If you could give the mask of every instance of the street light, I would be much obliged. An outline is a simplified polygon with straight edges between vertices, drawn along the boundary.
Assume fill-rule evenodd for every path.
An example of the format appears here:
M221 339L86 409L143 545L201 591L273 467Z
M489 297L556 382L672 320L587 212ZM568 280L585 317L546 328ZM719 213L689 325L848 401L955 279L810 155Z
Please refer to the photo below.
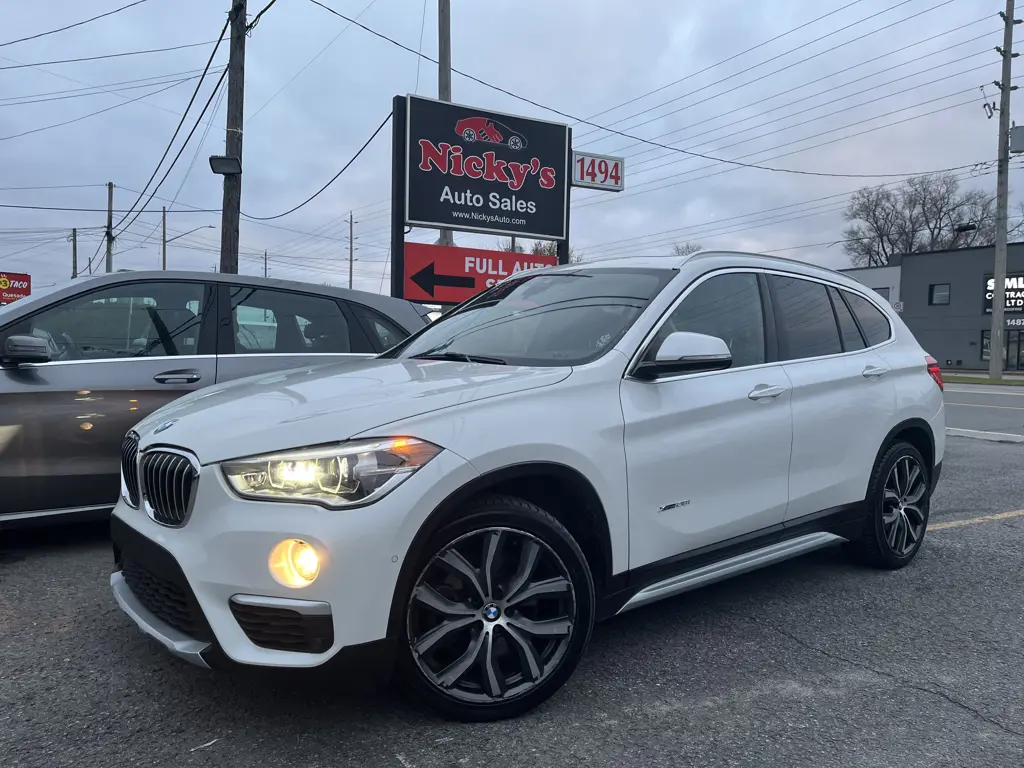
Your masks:
M173 242L175 240L193 233L201 229L212 228L216 227L213 225L206 225L204 226L197 227L187 232L180 234L165 241L167 243Z
M241 159L235 156L209 156L209 163L212 171L216 174L226 176L238 175L242 174Z
M214 225L206 225L195 228L187 232L178 235L169 239L166 236L166 208L164 208L163 215L162 254L162 269L167 270L167 244L175 240L203 229L210 228L215 228Z

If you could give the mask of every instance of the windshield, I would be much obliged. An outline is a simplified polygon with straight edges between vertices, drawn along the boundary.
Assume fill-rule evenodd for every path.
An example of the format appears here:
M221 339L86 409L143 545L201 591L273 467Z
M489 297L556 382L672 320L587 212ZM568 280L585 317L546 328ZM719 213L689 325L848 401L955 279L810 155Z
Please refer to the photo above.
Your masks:
M540 272L504 281L434 323L386 356L402 358L435 357L517 365L544 366L578 365L595 359L614 346L647 305L674 276L674 271L667 269L607 269L582 267L570 272Z

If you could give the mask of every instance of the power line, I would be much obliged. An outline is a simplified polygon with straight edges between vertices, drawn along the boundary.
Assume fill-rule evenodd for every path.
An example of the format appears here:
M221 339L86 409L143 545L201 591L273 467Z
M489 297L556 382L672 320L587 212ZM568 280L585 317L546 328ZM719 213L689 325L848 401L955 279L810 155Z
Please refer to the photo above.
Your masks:
M211 41L181 45L171 47L131 51L87 57L83 57L61 60L38 62L27 64L22 63L0 67L0 70L8 70L50 65L83 62L132 56L173 51L209 45Z
M807 47L907 4L914 0L901 0L901 2L786 51L771 58L667 101L613 121L610 125L616 125L669 105L689 96L696 94L754 70L766 64ZM831 55L834 51L935 10L955 0L944 0L937 5L864 34L792 63L761 76L744 84L749 85L827 54ZM631 130L673 113L667 113L629 126L625 130ZM599 131L594 130L580 134L578 138L582 139ZM594 143L597 139L586 143Z
M260 113L282 92L287 88L300 76L347 31L352 25L350 24L345 27L315 55L265 102L251 115L246 119L246 123L251 124L252 120ZM357 19L363 16L379 0L371 0L359 13L356 17Z
M21 191L42 190L65 189L74 189L85 188L104 187L106 184L71 184L69 185L26 186L6 187L0 187L0 192L5 191Z
M991 21L987 16L973 22L951 29L897 49L892 50L837 71L800 84L754 101L749 101L734 109L724 112L717 112L712 119L719 119L799 90L893 55L956 32L984 21ZM947 46L942 49L890 66L886 72L911 64L918 63L929 57L947 53L953 49L994 35L997 30L992 30L976 37ZM884 72L874 72L843 83L790 103L794 104L800 101L831 93L836 90L879 75ZM709 120L701 120L649 138L653 140L665 138L697 126L704 126ZM743 88L747 84L742 84L693 103L688 107L694 107ZM616 155L642 145L641 141L612 150L610 154ZM653 152L655 148L649 148L630 157ZM945 62L935 66L946 66L951 62ZM887 84L880 84L874 87L881 87ZM752 119L748 116L742 120Z
M15 44L36 39L64 31L81 26L105 17L110 16L148 1L149 0L134 0L136 1L116 9L82 21L62 27L30 36L18 39L0 43L0 47L4 47Z
M110 89L110 91L95 91L89 92L88 89L83 89L84 92L69 93L65 95L17 101L10 100L5 103L0 103L0 108L41 103L93 96L98 96L108 92L113 95L121 91L134 90L168 84L174 85L194 80L198 75L188 77L129 85ZM125 101L120 106L131 102ZM137 101L140 99L133 99L130 101ZM143 98L152 94L146 94Z
M778 155L774 155L766 160L773 160L808 151L879 130L926 117L963 106L974 104L974 100L961 102L924 113L906 118L818 144ZM738 170L734 167L697 177L686 179L661 186L638 190L634 186L631 192L618 197L619 200L719 175ZM911 176L930 175L964 170L976 164L971 163L959 166L906 174L886 174L882 177L897 178L905 178ZM740 157L747 157L772 151L778 148L821 136L834 131L826 131L821 133L795 140L773 148L754 151ZM712 164L698 167L687 171L653 180L644 184L655 184L676 177L716 167ZM591 198L577 207L588 207L608 202L609 198ZM843 130L852 124L833 130ZM973 91L969 89L960 93ZM951 98L947 96L939 98Z
M247 31L251 32L259 23L265 13L267 13L277 0L271 0L263 9L259 11L253 19L247 26Z
M301 208L310 202L322 193L342 175L363 152L391 119L392 114L389 110L389 113L373 133L356 153L342 169L316 192L304 201L292 208L282 213L273 216L265 217L258 217L242 214L247 219L261 221L268 221L283 217Z
M68 125L82 121L94 116L102 114L138 101L144 98L164 92L195 78L187 78L173 82L169 85L117 104L66 121L37 128L6 136L0 137L0 141L9 140Z
M9 209L36 210L75 212L106 213L107 209L92 208L45 206L13 204L0 204L0 208ZM184 211L178 211L178 213L219 213L220 209L192 209ZM139 211L139 213L161 213L161 210L148 209ZM113 213L130 213L129 209L115 209Z
M226 20L218 38L216 41L194 91L158 163L139 196L129 209L129 213L141 200L146 191L159 171L182 127L195 100L198 95L206 75L209 71L217 51L230 24L230 20ZM129 214L125 214L113 228L119 228ZM222 81L227 70L221 72Z
M197 129L202 124L202 120L227 73L226 68L220 76L195 123L158 183L154 186L153 191L149 196L143 206L148 205L164 182L167 178ZM141 208L125 228L135 221L142 212ZM120 226L121 222L125 220L129 214L126 214L116 226ZM157 169L158 172L160 165L158 164ZM148 181L146 187L150 184ZM171 148L169 144L168 150ZM153 180L151 176L150 182ZM188 110L186 108L186 115ZM164 156L166 157L166 151Z
M418 51L422 54L424 32L425 30L425 22L427 6L427 0L423 0L421 18L421 27L419 37ZM420 74L422 59L418 57L417 60L415 84L413 93L418 94L418 91L420 79Z
M660 92L704 73L750 53L758 49L829 17L857 4L863 0L855 0L844 6L818 17L754 46L708 66L696 72L689 74L684 77L609 108L590 116L586 119L591 120Z
M807 176L841 178L892 178L916 175L921 175L921 172L859 174L809 171L774 167L719 158L700 153L692 152L662 144L595 123L543 104L476 77L453 67L452 71L474 82L523 102L576 122L586 124L629 139L676 152L724 164L753 169ZM413 49L348 17L316 0L309 0L327 11L404 50L436 64L437 60ZM941 5L947 4L954 0L946 0ZM943 170L951 171L959 169L951 168Z
M719 151L760 139L772 136L822 120L881 101L913 92L921 88L964 76L983 69L988 69L990 65L986 63L979 66L871 99L822 114L793 125L774 129L727 145L716 147ZM807 108L742 129L711 138L693 146L701 146L737 136L780 121L789 119L823 107L843 101L854 96L874 91L874 87L860 92ZM892 115L913 108L974 91L973 87L949 94L885 113L829 130L828 133ZM635 165L631 171L633 176L687 161L692 158L678 158L673 160L637 170ZM670 155L666 154L640 161L640 164L657 162ZM923 74L922 71L883 85L888 85L903 79ZM721 129L714 129L688 138L689 140ZM825 134L816 134L797 141L813 138ZM773 150L788 145L788 143L774 146ZM980 54L976 54L968 58L975 58Z

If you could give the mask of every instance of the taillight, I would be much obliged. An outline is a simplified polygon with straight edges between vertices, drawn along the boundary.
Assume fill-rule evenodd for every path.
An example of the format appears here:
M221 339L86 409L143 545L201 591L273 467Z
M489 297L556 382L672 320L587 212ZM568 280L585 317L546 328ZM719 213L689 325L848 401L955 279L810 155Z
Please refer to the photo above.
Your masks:
M941 369L936 359L930 356L926 356L926 364L928 373L940 389L940 390L944 390L944 381L943 381Z

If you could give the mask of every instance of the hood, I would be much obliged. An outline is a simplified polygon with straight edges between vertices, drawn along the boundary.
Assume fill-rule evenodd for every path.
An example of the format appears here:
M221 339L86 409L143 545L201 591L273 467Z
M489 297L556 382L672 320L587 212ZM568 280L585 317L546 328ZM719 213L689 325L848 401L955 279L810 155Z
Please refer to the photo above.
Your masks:
M193 392L156 411L136 426L143 446L160 443L192 450L204 464L233 458L344 440L395 421L469 402L544 387L566 379L572 368L536 368L443 361L372 359L357 364L328 365L257 376Z

